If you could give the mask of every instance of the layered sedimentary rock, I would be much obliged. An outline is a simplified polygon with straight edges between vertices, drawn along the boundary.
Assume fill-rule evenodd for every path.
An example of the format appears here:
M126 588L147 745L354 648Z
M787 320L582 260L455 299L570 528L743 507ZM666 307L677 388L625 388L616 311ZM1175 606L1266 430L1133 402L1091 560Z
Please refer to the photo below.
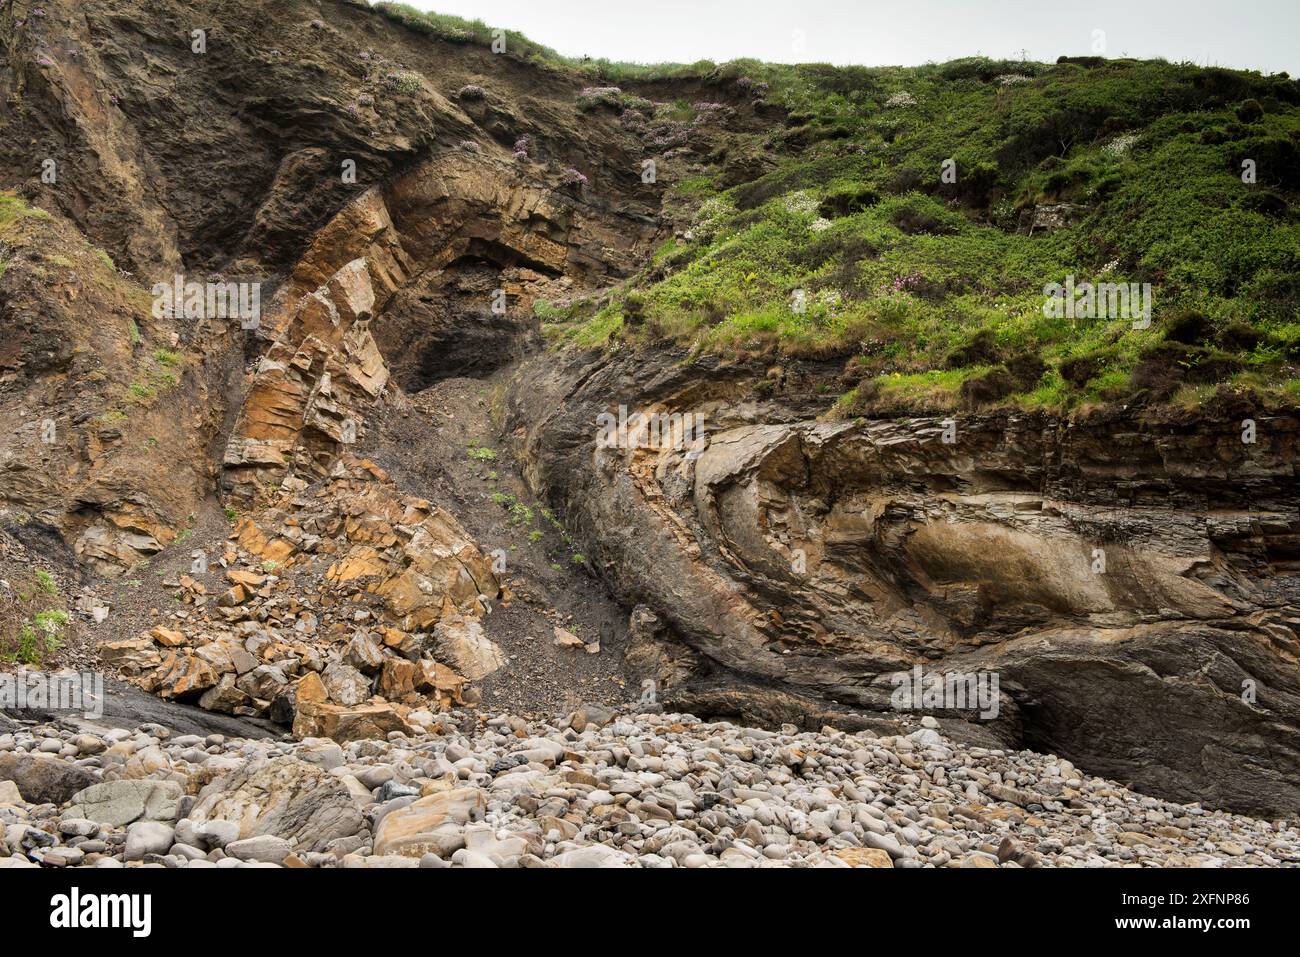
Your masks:
M0 281L0 511L31 546L64 562L74 558L96 574L116 577L173 542L212 484L214 474L209 451L218 434L227 403L221 386L230 366L222 354L230 346L230 329L197 329L185 320L151 314L149 294L121 273L64 218L16 202L17 215L0 237L4 257ZM198 356L210 348L214 358L205 364Z
M936 707L944 729L965 742L1044 749L1164 796L1268 814L1300 809L1297 420L1257 408L1212 407L1197 416L1124 410L1064 422L1029 413L846 422L826 412L829 395L769 398L786 372L644 352L527 360L541 342L535 301L619 300L611 285L645 267L675 225L663 193L640 178L646 152L725 188L769 169L767 123L752 108L706 103L704 114L755 136L743 143L709 139L712 122L650 124L633 109L583 112L580 75L536 68L473 46L437 43L348 3L287 0L208 5L209 52L191 49L187 5L15 1L0 16L0 185L23 199L0 240L0 506L36 554L59 554L71 571L118 577L177 542L197 513L238 515L209 572L166 583L180 602L142 632L103 643L101 659L162 698L351 742L433 727L433 710L474 701L472 684L508 664L481 627L488 601L508 597L481 548L440 504L407 495L356 451L388 400L448 376L487 374L519 360L507 421L531 483L570 524L588 562L632 612L627 674L680 709L762 722L875 727L898 719L896 676L914 673L997 675L1000 684L982 708ZM263 310L250 327L156 315L149 290L178 276L262 282ZM598 418L620 411L678 418L667 430L602 444ZM1030 209L1022 227L1033 234L1069 227L1083 208L1061 202ZM681 415L703 417L703 439L677 447ZM707 84L643 90L657 96L725 95ZM56 180L37 177L44 159L56 159Z
M576 106L580 80L521 69L513 60L481 103L456 103L455 90L504 64L487 50L442 48L355 3L279 0L193 9L175 0L150 5L23 0L6 8L0 21L0 189L18 191L27 214L5 229L0 310L0 503L28 529L29 542L69 552L97 574L119 576L168 546L217 491L247 504L256 485L289 473L318 478L364 428L365 413L391 373L374 345L378 333L403 382L415 386L460 367L488 369L519 357L538 340L531 301L554 284L633 269L645 256L657 232L651 204L630 195L637 192L635 139L611 117L586 117ZM181 281L259 283L263 308L256 326L155 315L152 287ZM560 172L573 165L610 184L598 201L559 188ZM400 289L404 296L379 334L373 320ZM479 337L452 335L452 327L480 318ZM519 163L513 145L526 137L533 157ZM507 314L494 312L497 288L506 293ZM209 44L196 50L191 31L202 27Z
M367 326L376 302L365 259L358 259L336 272L325 286L300 301L288 328L259 362L235 430L223 461L233 486L270 479L290 470L308 477L325 474L342 447L357 442L365 422L364 408L380 394L389 375Z
M890 421L821 421L753 398L740 370L688 368L674 356L597 359L580 369L525 367L517 378L510 424L521 429L535 484L579 521L585 543L626 601L643 603L711 667L763 686L870 712L890 713L900 672L997 673L1003 701L989 727L1005 741L1049 749L1157 792L1274 814L1300 807L1300 667L1300 514L1296 467L1300 422L1291 416L1237 409L1149 417L1100 416L1069 423L1030 413ZM620 405L663 415L703 415L705 445L599 442L598 416ZM1243 443L1242 421L1256 418L1256 443ZM945 717L977 717L949 709Z

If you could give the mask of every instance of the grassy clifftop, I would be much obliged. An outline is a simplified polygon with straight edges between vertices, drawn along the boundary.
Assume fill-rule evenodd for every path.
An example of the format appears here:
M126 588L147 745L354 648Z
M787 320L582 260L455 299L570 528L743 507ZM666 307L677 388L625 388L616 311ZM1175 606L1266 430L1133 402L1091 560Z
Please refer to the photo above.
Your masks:
M784 111L769 130L736 134L722 151L709 139L690 136L664 151L670 160L695 151L704 172L671 182L667 208L681 211L684 225L634 281L604 300L542 310L557 340L589 346L620 340L678 340L727 355L843 358L846 411L933 410L1003 403L1065 409L1087 402L1170 401L1194 405L1221 386L1254 391L1286 405L1300 400L1300 219L1300 85L1286 77L1150 61L1081 59L1048 64L975 58L915 68L844 68L736 63L712 69L706 80L728 96L750 95ZM1150 284L1150 321L1105 306L1056 310L1048 301L1050 284ZM708 110L710 104L630 102L625 90L609 106L652 115ZM733 158L747 150L768 164L757 178L737 177Z

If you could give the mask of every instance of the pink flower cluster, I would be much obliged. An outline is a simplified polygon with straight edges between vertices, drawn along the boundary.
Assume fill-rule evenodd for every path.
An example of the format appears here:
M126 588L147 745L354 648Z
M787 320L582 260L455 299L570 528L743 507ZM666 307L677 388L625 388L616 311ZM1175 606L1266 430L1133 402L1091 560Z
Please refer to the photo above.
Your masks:
M921 286L925 280L923 274L916 272L911 274L896 277L891 281L880 286L877 290L878 295L887 295L911 292Z
M604 105L617 106L622 93L621 88L614 86L607 87L585 87L578 95L578 105L582 108L589 108L598 105Z

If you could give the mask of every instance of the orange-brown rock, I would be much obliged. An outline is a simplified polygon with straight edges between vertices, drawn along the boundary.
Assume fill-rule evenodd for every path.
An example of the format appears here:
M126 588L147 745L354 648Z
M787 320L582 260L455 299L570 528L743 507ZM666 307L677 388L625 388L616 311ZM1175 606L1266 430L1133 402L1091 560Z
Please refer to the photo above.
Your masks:
M296 684L296 699L299 705L321 703L328 701L328 693L318 673L313 671L306 674Z
M173 648L185 644L185 637L182 632L166 628L160 625L155 627L149 632L149 636L158 644L166 647Z
M151 637L142 637L102 642L99 647L100 658L107 664L119 668L126 673L136 675L157 667L162 661L162 656Z
M157 692L163 698L182 699L194 697L217 684L219 676L208 663L195 656L172 653L156 672Z
M242 586L250 592L256 591L266 580L268 576L241 569L229 569L226 573L227 578L234 584Z
M417 664L403 658L385 657L378 683L378 691L387 698L394 700L400 700L413 693L419 672Z
M395 706L385 703L362 704L350 707L325 703L305 702L300 700L293 725L293 733L296 738L327 737L342 743L355 740L385 738L392 730L414 735L415 729L407 723Z

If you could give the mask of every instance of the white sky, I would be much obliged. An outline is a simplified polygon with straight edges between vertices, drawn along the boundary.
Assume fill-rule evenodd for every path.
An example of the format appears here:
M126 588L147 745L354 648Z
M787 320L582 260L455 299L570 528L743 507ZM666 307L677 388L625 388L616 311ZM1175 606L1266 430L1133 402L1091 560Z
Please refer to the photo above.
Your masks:
M839 64L912 65L973 55L1013 57L1027 50L1031 59L1053 61L1061 54L1084 55L1094 52L1094 30L1103 30L1106 56L1155 57L1300 75L1300 0L1008 0L595 0L406 0L421 9L481 19L490 25L513 29L564 54L640 62L713 60L719 62L744 56L775 62L829 62Z

